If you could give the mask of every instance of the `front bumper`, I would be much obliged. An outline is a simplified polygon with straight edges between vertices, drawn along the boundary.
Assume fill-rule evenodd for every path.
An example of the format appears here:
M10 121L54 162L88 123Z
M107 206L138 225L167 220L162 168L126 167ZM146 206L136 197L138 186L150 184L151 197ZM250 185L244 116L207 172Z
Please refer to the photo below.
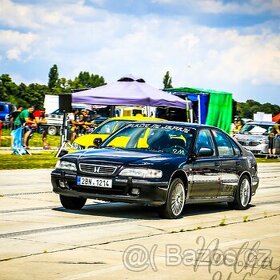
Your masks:
M113 180L112 189L87 186L81 186L76 184L77 173L69 173L59 170L54 170L51 174L51 179L53 190L55 193L67 196L87 198L118 202L137 203L152 205L156 205L156 206L164 204L166 200L168 188L168 182L162 182L155 180L147 179L125 178L121 177L107 178ZM131 190L136 188L139 189L139 194L133 194Z
M268 150L268 145L266 144L261 144L257 146L242 146L246 149L250 151L255 155L262 154L267 154Z

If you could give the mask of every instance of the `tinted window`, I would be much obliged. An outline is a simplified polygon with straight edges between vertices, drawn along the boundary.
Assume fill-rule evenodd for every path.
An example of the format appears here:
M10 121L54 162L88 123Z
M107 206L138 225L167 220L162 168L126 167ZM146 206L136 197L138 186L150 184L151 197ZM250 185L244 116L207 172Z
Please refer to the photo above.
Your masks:
M234 155L234 151L232 145L231 146L231 141L226 134L223 133L219 131L214 130L213 133L217 146L219 155L223 157L224 156L232 156Z
M240 133L241 134L267 134L270 130L272 128L273 124L257 124L247 123L241 128Z
M5 109L4 105L1 105L0 103L0 111L3 111L1 112L5 111Z
M211 134L209 130L207 130L203 129L205 130L200 130L198 134L197 139L195 146L195 153L197 153L199 152L201 148L209 148L213 150L215 156L215 152L214 145L213 143Z

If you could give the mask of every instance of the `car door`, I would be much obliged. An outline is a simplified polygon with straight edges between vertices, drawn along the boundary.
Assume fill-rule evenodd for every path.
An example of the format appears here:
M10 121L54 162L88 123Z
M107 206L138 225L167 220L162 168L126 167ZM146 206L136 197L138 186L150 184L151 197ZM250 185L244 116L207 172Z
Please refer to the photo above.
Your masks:
M241 152L239 148L229 136L219 130L213 129L212 131L213 135L217 148L220 161L221 183L221 187L220 191L219 196L232 196L235 189L238 183L241 166Z
M211 156L195 156L191 164L192 168L191 172L189 190L189 198L210 198L217 197L219 193L220 189L220 183L221 179L220 170L220 160L217 154L212 137L210 130L205 128L199 131L197 135L194 147L194 154L197 155L199 154L200 149L205 148L212 149L213 153Z

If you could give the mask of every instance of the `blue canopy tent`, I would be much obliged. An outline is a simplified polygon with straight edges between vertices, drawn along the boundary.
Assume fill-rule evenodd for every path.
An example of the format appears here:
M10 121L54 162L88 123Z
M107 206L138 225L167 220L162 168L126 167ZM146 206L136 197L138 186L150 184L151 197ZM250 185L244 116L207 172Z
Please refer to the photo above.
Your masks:
M188 99L190 101L194 103L195 102L197 102L198 106L197 107L193 106L193 108L197 109L195 111L195 113L197 117L197 122L201 124L205 124L206 122L207 111L209 100L209 95L207 94L182 94L176 94L177 96L181 96Z

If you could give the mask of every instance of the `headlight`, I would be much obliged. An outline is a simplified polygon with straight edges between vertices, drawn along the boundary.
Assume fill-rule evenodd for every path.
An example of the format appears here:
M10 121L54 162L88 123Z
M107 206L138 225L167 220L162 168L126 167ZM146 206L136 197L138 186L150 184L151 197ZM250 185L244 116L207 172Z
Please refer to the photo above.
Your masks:
M153 169L135 168L126 168L122 170L119 175L122 176L132 177L149 178L161 178L162 176L162 171L160 170Z
M76 164L71 162L65 161L63 161L59 160L56 165L55 168L58 169L62 169L66 170L77 171Z
M72 146L73 148L77 150L81 150L85 149L85 146L80 145L74 142L73 141Z

